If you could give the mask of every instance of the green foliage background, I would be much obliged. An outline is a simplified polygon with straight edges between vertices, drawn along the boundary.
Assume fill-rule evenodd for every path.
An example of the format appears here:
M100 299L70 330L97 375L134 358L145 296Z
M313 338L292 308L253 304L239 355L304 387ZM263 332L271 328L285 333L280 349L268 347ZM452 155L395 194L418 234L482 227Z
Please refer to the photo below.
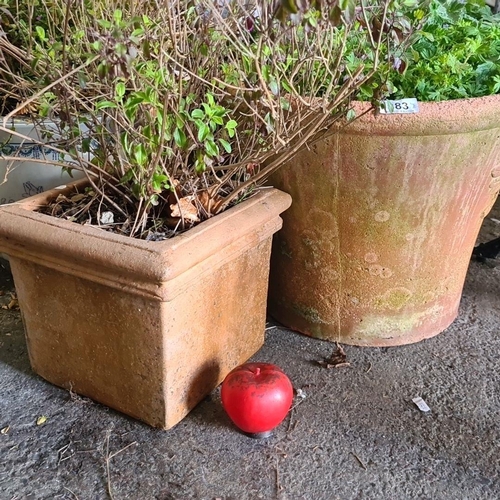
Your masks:
M402 74L394 70L390 73L387 85L392 98L415 97L421 101L438 101L471 97L478 97L500 93L500 14L493 15L491 9L481 0L466 1L448 0L433 0L428 7L430 11L423 26L405 56L406 70ZM422 15L422 11L415 10L412 15L417 16Z

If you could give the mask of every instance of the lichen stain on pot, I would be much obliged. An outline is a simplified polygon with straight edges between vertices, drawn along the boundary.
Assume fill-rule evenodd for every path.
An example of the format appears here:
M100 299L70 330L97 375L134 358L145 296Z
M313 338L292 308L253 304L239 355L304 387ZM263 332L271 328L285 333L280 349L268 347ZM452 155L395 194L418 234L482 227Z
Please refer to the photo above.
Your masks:
M374 219L378 222L385 222L389 220L390 216L390 214L386 211L379 211L374 215Z
M374 298L373 303L375 307L382 309L388 308L389 309L399 310L405 306L409 301L413 295L413 292L407 288L401 287L396 287L386 291L383 295L378 296Z
M443 310L443 306L435 306L422 312L417 312L404 314L393 317L386 315L374 315L364 316L355 331L352 332L351 337L354 340L358 339L361 343L365 338L380 338L380 340L388 340L400 337L404 338L406 334L411 334L423 322L431 318L435 318L442 314Z

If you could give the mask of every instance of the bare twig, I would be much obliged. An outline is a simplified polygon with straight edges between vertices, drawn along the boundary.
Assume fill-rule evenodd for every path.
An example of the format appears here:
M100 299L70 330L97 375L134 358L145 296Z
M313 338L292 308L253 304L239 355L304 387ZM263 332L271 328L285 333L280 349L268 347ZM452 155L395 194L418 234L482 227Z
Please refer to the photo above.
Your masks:
M364 470L367 470L367 468L363 461L362 461L356 453L352 452L350 453L353 455Z
M105 459L106 465L107 485L108 493L111 500L114 500L114 495L113 495L111 479L110 466L110 460L130 447L138 443L134 441L123 448L114 453L110 454L109 450L110 430L106 434L106 443Z

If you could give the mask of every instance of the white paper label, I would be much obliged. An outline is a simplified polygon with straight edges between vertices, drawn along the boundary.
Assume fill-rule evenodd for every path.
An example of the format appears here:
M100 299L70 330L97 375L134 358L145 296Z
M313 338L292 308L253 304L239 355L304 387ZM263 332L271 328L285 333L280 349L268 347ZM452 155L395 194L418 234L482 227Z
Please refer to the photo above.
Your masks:
M114 222L114 216L112 212L108 211L101 213L101 217L100 220L101 224L113 224Z
M380 102L380 114L401 114L418 113L419 111L418 102L416 98L405 98L407 99L393 100L388 100Z
M413 399L412 400L422 412L429 412L430 410L430 408L426 403L421 397L417 397Z

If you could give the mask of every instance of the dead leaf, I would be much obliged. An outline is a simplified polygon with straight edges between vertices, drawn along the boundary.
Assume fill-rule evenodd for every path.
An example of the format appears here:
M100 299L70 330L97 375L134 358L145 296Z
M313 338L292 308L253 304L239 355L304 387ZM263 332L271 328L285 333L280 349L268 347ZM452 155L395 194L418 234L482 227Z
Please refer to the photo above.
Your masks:
M43 415L37 418L36 425L39 426L44 424L48 419L49 418Z
M11 293L11 298L10 302L6 305L4 305L3 304L2 309L8 310L12 310L19 309L19 304L16 295Z
M86 195L81 193L79 194L77 194L71 197L71 201L74 203L76 203L86 198Z
M0 432L0 433L4 435L8 433L10 429L10 427L8 424L7 426L1 429Z
M336 344L336 348L330 357L317 362L322 366L329 369L334 368L338 368L344 366L350 366L350 363L346 361L347 357L345 352L343 348L338 344Z
M38 112L39 104L36 102L32 102L25 104L20 108L16 111L18 112L13 116L20 115L38 114Z
M193 204L190 197L186 197L179 199L179 203L171 204L170 206L171 212L171 216L174 217L180 218L181 216L186 220L193 222L199 222L198 211L196 207Z
M198 200L207 214L211 215L215 215L220 206L224 199L218 195L213 196L215 197L210 197L208 191L204 190L197 193Z
M19 308L19 304L17 298L12 298L8 305L7 306L8 310L17 309Z
M250 173L248 174L253 175L258 167L259 167L259 164L257 163L248 163L246 167L247 173Z
M67 201L65 202L70 201L64 194L59 194L56 199L55 202L57 203Z

